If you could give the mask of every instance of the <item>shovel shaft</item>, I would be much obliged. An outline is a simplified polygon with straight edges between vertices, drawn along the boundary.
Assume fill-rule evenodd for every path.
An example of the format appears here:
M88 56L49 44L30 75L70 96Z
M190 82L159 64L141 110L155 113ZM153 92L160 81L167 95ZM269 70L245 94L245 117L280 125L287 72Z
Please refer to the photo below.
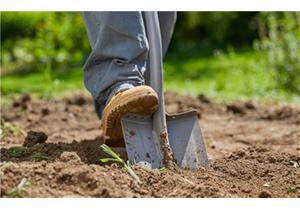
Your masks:
M167 131L167 125L166 121L164 101L163 82L163 74L162 53L162 49L161 34L159 25L159 21L157 12L145 12L145 16L146 26L150 51L149 49L150 75L150 83L151 87L155 90L158 95L159 99L159 106L158 111L153 114L153 138L157 146L162 152L163 161L166 166L168 166L168 162L172 161L172 154L169 143Z
M157 12L145 12L145 17L147 32L147 36L150 50L149 51L150 73L150 84L152 88L156 91L159 96L159 100L163 99L163 73L162 68L163 70L162 59L162 46L160 32L159 22L157 14ZM162 106L160 106L161 110L165 108Z

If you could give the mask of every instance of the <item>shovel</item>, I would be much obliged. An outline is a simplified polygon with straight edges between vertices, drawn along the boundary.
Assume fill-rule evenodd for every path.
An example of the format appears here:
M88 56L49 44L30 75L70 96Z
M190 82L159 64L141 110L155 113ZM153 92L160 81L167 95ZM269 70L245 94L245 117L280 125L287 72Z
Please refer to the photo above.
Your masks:
M163 82L162 47L160 30L158 16L157 12L145 12L145 19L150 51L149 53L150 71L150 85L157 92L159 99L159 109L151 116L145 116L127 113L121 118L121 121L128 160L132 164L137 164L151 169L166 167L175 162L179 167L189 169L195 170L201 167L208 168L208 160L206 150L198 120L197 113L195 110L179 114L166 114L164 105Z

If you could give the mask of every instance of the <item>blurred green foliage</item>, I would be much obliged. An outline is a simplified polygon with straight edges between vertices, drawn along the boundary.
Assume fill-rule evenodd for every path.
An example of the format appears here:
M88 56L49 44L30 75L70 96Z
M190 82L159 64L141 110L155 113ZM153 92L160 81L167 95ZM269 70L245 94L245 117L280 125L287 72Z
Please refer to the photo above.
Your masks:
M63 13L59 12L47 13L37 12L29 13L3 12L1 15L2 22L1 27L2 28L1 35L3 38L1 41L2 63L1 67L5 72L20 71L24 73L34 71L44 71L46 77L51 78L52 71L62 70L63 71L73 66L78 66L82 64L89 51L89 44L84 26L83 27L82 19L79 13Z
M300 95L299 80L300 45L299 12L179 12L174 35L165 62L165 70L166 87L181 92L206 93L213 96L220 94L226 98L238 98L242 96L255 96L259 97L281 95L285 95L284 91ZM83 88L82 75L82 66L90 50L88 39L80 13L76 12L1 12L1 74L3 79L1 85L1 92L7 93L20 92L42 92L47 95L66 89L73 90L77 88ZM181 79L183 74L185 79Z
M44 70L47 77L51 77L51 70L55 71L69 68L73 66L78 66L82 65L89 51L89 45L82 19L79 13L61 12L1 12L1 18L2 20L1 27L2 62L1 66L4 72L18 71L23 72ZM256 38L256 27L250 27L255 18L256 13L230 12L206 12L202 13L190 12L179 12L175 33L170 51L176 52L182 43L186 47L188 43L192 46L201 45L203 49L224 48L231 45L251 45L252 41Z
M269 72L274 76L277 82L277 87L284 89L287 91L295 93L300 94L300 12L273 12L269 13L261 13L260 18L260 30L261 40L254 44L255 48L259 50L267 53L268 57L266 60Z
M47 13L31 12L1 12L1 43L6 43L7 40L15 41L20 38L29 37L34 37L36 34L37 30L35 30L38 24L39 24L47 17Z
M186 45L187 43L191 45L197 44L203 47L216 48L220 48L224 49L228 46L232 46L240 48L243 46L247 46L251 45L254 39L258 38L258 33L257 20L258 12L178 12L178 15L174 37L175 42L183 43Z

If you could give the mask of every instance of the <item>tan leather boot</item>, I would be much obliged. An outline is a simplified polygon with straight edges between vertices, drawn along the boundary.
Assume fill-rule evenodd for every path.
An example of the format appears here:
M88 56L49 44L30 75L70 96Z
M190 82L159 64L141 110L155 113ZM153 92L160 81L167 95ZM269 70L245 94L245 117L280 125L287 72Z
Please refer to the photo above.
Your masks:
M151 87L143 85L144 86L137 86L121 92L119 92L112 96L110 100L106 106L103 112L102 123L102 127L107 143L112 142L116 143L116 141L122 141L123 137L122 129L120 119L124 113L130 113L144 115L149 115L155 112L158 108L158 97L155 91Z

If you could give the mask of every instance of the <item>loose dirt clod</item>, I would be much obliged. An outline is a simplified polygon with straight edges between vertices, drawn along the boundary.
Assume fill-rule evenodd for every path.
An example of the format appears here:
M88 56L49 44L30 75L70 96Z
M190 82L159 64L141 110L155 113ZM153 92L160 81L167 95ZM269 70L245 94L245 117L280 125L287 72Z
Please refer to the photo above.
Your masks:
M41 111L42 116L45 116L50 114L50 110L47 108L42 108Z
M78 95L70 99L67 99L67 103L70 104L81 106L87 103L87 98L85 96L81 95Z
M200 94L198 97L199 100L204 103L211 103L211 101L208 97L203 94Z
M255 104L251 101L247 101L249 102L245 102L245 107L250 110L255 110L256 108Z
M240 105L235 104L231 104L226 106L227 107L227 111L231 112L235 114L239 114L243 115L246 114L244 107Z
M22 95L17 99L13 102L13 107L17 107L22 106L20 107L26 108L27 106L27 102L28 104L31 100L31 98L29 94L24 94Z
M272 196L270 192L266 191L262 191L258 196L260 198L271 198Z
M37 144L40 144L45 143L48 137L44 132L29 131L27 134L27 135L24 142L23 146L27 147L31 147Z
M281 120L290 118L297 117L299 118L300 114L300 112L299 110L295 110L290 107L284 106L284 107L277 109L274 111L268 111L266 115L261 118L265 119L276 120Z
M61 161L66 163L69 162L80 163L81 161L80 157L74 152L68 152L67 151L63 152L60 156L60 159Z

